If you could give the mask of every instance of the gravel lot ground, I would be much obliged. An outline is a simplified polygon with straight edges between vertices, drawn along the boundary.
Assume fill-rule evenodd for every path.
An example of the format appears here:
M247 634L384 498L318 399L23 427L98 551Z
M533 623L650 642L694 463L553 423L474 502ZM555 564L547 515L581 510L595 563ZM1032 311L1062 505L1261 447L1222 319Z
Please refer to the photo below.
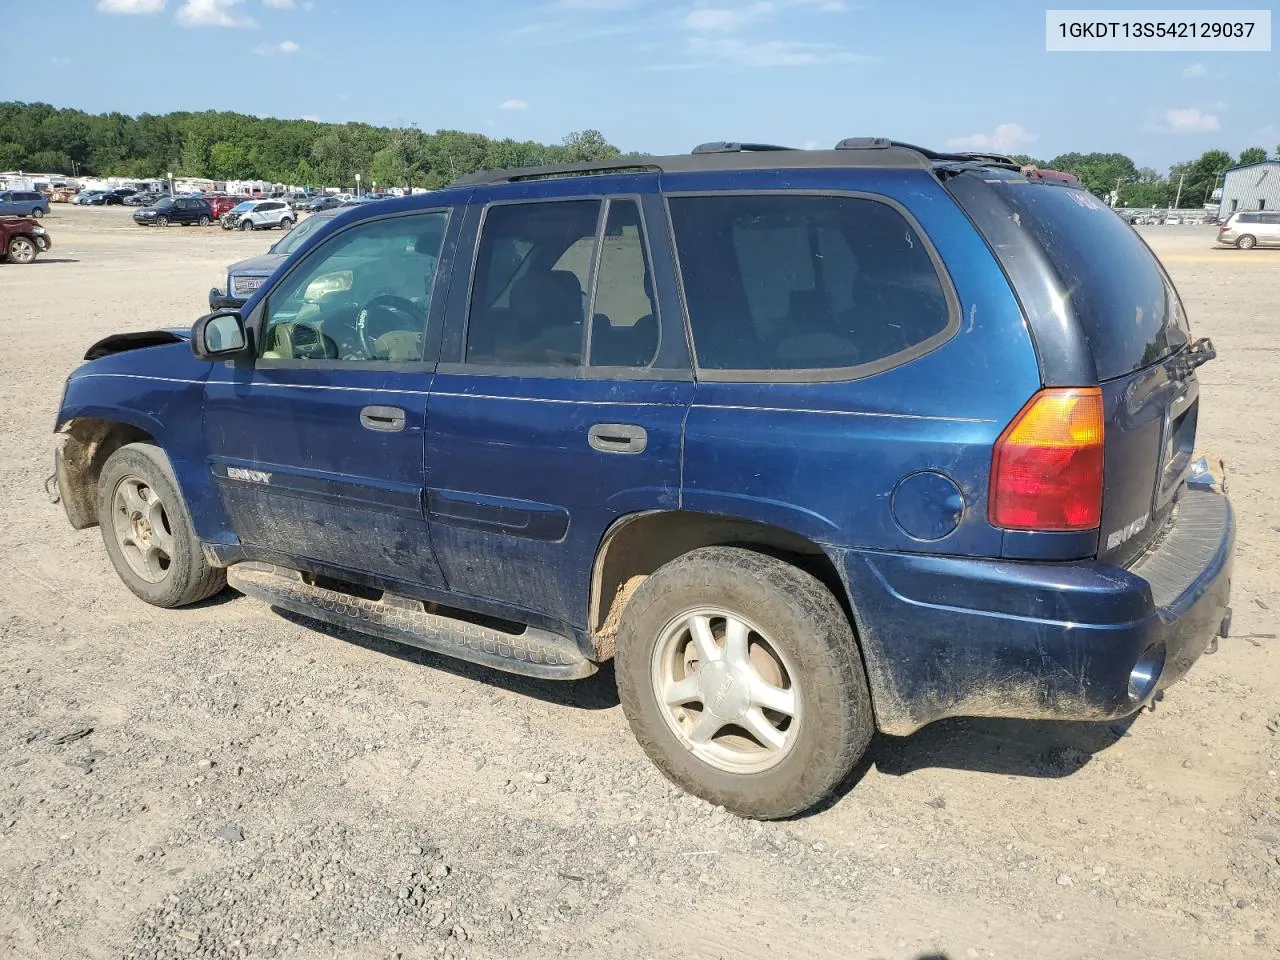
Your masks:
M278 235L134 227L126 210L57 206L46 221L56 247L34 266L0 266L0 572L0 956L23 958L609 956L613 958L906 958L1275 957L1280 950L1280 575L1274 563L1280 541L1280 349L1274 335L1280 301L1280 251L1214 250L1212 227L1146 228L1185 297L1196 332L1213 336L1221 357L1204 368L1200 447L1226 459L1239 523L1234 636L1132 725L942 722L906 740L879 739L853 788L824 811L781 825L740 821L670 788L631 740L608 673L565 686L514 678L356 636L314 629L233 593L184 612L156 610L132 598L110 568L97 531L74 533L41 488L51 470L52 422L64 378L90 343L109 332L186 324L199 314L218 268L266 248Z

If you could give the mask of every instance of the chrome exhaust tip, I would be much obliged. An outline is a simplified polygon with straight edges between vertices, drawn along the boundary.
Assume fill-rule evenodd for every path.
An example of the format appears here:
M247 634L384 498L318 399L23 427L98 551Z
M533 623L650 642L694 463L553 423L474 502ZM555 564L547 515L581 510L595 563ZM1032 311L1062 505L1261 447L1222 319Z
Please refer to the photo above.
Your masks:
M1150 646L1141 654L1131 670L1128 682L1128 695L1132 703L1140 703L1148 699L1155 690L1165 665L1166 653L1162 642Z

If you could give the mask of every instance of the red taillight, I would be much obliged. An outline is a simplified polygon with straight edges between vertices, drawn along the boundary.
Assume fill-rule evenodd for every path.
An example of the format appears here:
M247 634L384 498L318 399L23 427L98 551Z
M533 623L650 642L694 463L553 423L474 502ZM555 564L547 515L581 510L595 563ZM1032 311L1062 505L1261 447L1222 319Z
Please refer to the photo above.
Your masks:
M1034 395L997 440L993 456L989 503L989 519L994 526L1011 529L1043 531L1086 530L1100 525L1103 489L1103 406L1100 388L1046 389Z

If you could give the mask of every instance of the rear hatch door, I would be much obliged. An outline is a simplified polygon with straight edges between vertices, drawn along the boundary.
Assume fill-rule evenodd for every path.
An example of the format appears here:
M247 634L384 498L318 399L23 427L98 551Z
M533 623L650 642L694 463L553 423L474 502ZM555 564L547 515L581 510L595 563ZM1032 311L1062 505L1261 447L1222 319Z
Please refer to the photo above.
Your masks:
M1189 349L1188 325L1180 298L1158 259L1134 229L1089 192L993 171L956 178L982 177L986 190L953 189L1003 262L1022 300L1039 351L1044 383L1056 386L1101 386L1105 402L1104 495L1097 556L1122 566L1144 551L1166 526L1190 464L1195 440L1199 393L1194 368L1204 355ZM1027 256L1028 239L1035 255Z

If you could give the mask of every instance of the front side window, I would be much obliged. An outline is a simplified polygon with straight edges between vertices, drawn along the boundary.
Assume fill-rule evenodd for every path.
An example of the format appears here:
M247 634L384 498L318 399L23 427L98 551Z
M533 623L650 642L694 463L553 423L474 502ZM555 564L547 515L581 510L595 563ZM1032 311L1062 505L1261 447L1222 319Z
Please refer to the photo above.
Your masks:
M260 353L264 359L310 361L325 360L410 362L422 360L426 326L441 248L448 219L448 212L440 211L363 222L334 235L314 250L272 291L268 299Z
M698 365L707 370L794 371L863 366L942 341L951 326L952 312L936 267L920 235L896 209L879 201L854 197L775 194L672 197L669 204Z

